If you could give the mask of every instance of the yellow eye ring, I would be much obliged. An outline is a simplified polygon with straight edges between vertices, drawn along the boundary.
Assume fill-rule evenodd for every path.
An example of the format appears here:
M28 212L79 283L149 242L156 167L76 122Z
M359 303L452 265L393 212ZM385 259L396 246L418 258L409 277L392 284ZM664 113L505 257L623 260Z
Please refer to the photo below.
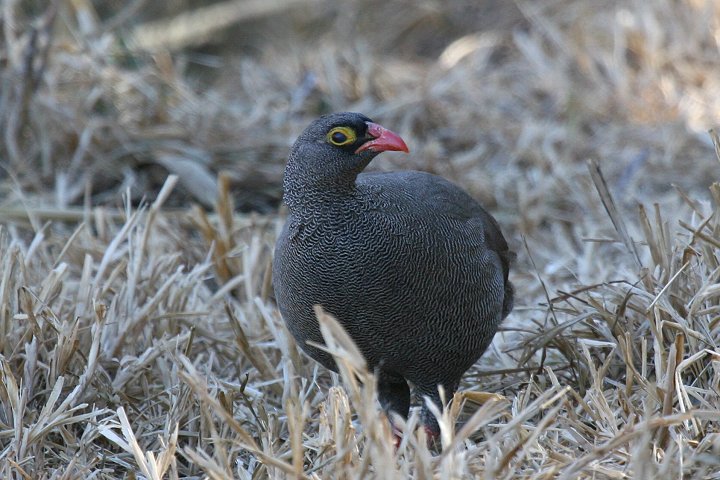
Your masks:
M357 136L353 129L346 127L336 127L329 131L326 138L328 142L336 146L343 146L347 145L352 144L357 140Z

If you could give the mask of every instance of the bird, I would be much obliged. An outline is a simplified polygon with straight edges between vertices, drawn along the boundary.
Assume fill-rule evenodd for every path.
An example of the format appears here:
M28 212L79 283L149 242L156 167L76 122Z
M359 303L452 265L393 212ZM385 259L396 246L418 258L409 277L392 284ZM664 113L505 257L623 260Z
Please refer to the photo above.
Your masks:
M508 277L513 255L496 220L469 194L443 177L419 171L362 172L381 151L410 152L403 138L360 113L343 112L324 115L309 124L292 145L283 177L283 200L290 212L276 241L272 269L272 280L276 303L287 328L305 353L330 370L338 371L332 356L320 347L324 342L313 307L318 305L334 316L349 334L376 375L378 401L392 423L391 411L407 419L411 407L411 383L417 397L431 401L440 409L443 405L438 386L442 386L447 398L452 398L464 373L483 355L501 323L513 308L514 289ZM421 403L420 419L430 438L439 438L439 423L426 402Z

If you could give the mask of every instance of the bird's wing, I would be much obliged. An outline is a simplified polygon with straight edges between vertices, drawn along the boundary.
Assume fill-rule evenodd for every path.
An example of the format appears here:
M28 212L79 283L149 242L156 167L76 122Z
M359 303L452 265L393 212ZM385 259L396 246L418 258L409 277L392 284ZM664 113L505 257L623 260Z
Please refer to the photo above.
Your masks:
M472 197L453 183L439 176L419 171L401 171L390 174L370 172L359 174L356 184L380 190L379 194L387 203L385 207L386 211L393 210L399 214L410 212L423 212L423 214L471 221L482 226L487 247L495 252L501 260L505 282L507 283L509 267L516 254L511 252L496 220Z

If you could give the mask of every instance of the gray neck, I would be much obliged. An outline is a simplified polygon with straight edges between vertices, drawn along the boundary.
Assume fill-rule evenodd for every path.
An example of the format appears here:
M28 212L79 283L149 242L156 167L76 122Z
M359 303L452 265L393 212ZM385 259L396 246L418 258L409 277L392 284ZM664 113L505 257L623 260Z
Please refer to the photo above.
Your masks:
M291 153L285 169L283 184L284 192L283 199L292 212L303 210L316 210L320 208L328 208L334 205L346 205L357 197L356 179L358 174L362 171L375 155L370 153L354 159L356 163L350 164L342 159L322 158L309 159L301 157L303 151L294 149Z
M340 177L334 177L331 182L328 178L313 178L307 175L298 175L293 170L290 163L286 168L283 183L283 201L293 213L303 210L310 210L330 206L343 204L354 199L357 192L355 181L357 175L348 178Z

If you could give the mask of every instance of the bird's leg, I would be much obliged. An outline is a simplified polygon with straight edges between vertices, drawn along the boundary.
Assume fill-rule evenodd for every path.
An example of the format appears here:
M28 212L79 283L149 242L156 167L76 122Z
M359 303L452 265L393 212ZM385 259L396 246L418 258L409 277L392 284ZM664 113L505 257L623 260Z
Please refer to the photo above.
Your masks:
M437 419L431 411L426 403L426 397L436 405L440 409L442 409L442 403L436 386L434 389L428 388L418 388L418 395L422 403L421 406L421 413L420 417L422 424L424 426L429 442L439 438L440 434L440 427Z
M431 443L439 440L440 434L440 426L436 417L429 408L426 402L426 397L441 411L447 406L447 402L451 400L458 386L458 383L447 383L443 385L445 404L439 393L438 384L417 385L417 393L422 402L421 413L421 421L427 434L428 439Z
M381 371L378 372L378 398L383 409L386 413L391 424L393 431L397 438L399 431L393 422L390 412L394 412L407 420L410 406L410 390L407 382L402 376Z

